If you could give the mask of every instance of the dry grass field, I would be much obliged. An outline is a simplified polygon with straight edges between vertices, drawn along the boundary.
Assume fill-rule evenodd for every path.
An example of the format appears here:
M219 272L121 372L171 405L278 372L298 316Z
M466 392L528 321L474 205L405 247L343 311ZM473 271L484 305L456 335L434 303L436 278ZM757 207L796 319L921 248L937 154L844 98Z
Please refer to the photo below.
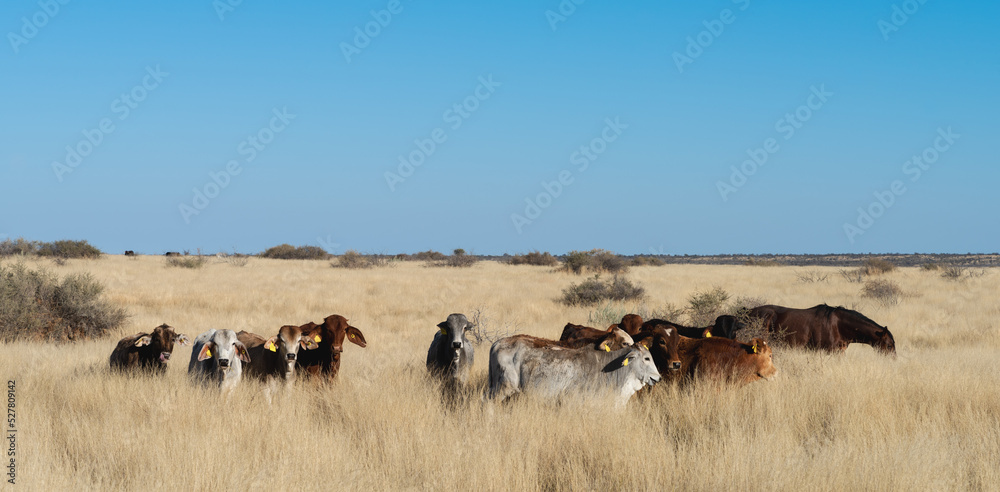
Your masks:
M617 412L605 401L544 402L523 398L507 406L485 406L474 398L452 409L443 405L423 366L426 352L438 324L450 313L483 310L492 328L515 327L520 332L557 338L565 322L586 323L590 309L557 303L562 289L583 279L547 268L481 262L470 268L428 268L417 262L366 270L336 269L324 261L251 260L245 268L213 261L200 269L167 268L162 257L107 257L97 260L71 260L61 267L39 262L59 274L88 270L107 286L106 297L131 311L126 329L110 338L69 345L18 343L0 345L0 378L16 381L17 427L17 487L26 490L654 490L1000 490L1000 271L955 282L916 267L885 274L904 289L900 303L884 308L860 297L861 284L847 282L834 268L809 268L830 274L826 282L799 282L800 267L669 266L633 268L627 276L647 289L647 306L682 305L693 292L719 285L735 296L758 296L775 303L805 308L822 302L856 308L893 331L899 352L897 359L880 356L867 346L854 345L838 356L775 348L779 377L737 389L702 385L681 390L662 385ZM318 321L332 313L343 314L367 336L368 348L346 345L339 381L330 387L301 383L266 403L262 384L245 381L230 399L191 384L185 376L190 347L177 347L165 379L117 376L108 372L108 357L119 337L166 322L192 337L210 328L244 329L270 336L282 325ZM485 385L489 344L478 345L473 383Z

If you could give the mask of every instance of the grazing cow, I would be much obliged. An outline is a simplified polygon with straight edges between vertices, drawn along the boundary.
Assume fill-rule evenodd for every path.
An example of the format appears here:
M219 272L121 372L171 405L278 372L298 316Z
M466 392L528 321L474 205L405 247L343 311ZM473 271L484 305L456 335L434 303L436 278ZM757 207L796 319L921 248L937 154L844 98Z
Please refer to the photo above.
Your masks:
M691 338L704 338L712 336L711 331L711 327L700 328L698 327L690 327L678 324L670 321L659 319L651 319L642 324L642 330L648 330L658 325L663 325L672 327L677 331L680 336Z
M653 358L654 363L662 377L666 378L672 373L676 373L681 367L681 359L679 349L680 336L675 328L668 324L658 324L649 327L634 336L635 343L644 345L648 348Z
M119 341L112 353L109 362L112 370L149 370L158 374L163 374L166 370L166 364L169 360L175 343L186 345L190 344L188 337L183 334L177 334L174 329L165 323L153 329L152 333L140 333L125 337Z
M323 323L318 325L311 322L301 327L303 332L314 333L313 339L320 345L317 349L304 352L299 355L297 363L300 369L313 376L322 376L329 381L335 380L340 368L340 361L345 339L363 348L368 345L361 331L357 328L349 325L347 319L339 315L332 315L325 318ZM318 332L313 330L318 328Z
M699 339L682 338L679 345L681 365L677 378L684 382L700 379L743 385L761 379L768 379L776 375L778 371L773 364L771 347L761 339L755 338L748 343L743 343L720 337Z
M168 252L164 255L167 257L177 257L181 256L181 253L177 252Z
M829 351L845 351L849 343L862 343L870 345L883 353L896 355L895 344L893 336L886 326L882 326L856 311L822 304L806 309L798 309L772 305L759 306L748 311L748 316L753 319L761 319L766 329L773 333L790 346L803 347Z
M491 347L489 369L489 397L503 401L515 394L523 392L536 392L546 397L553 398L570 393L584 393L610 392L615 395L616 404L622 406L645 385L653 385L661 379L648 349L640 345L636 345L609 352L589 348L569 349L558 347L536 346L533 340L522 337L509 337L497 341Z
M132 250L126 250L124 254L124 256L129 257L133 257L135 256L135 252Z
M712 336L722 337L736 340L736 333L740 330L744 329L745 325L736 316L728 315L722 315L717 317L714 324L711 328L710 332Z
M311 350L318 348L318 343L313 339L314 333L303 333L299 326L291 325L285 325L280 328L278 334L268 339L256 334L244 331L237 332L237 338L246 347L251 362L245 367L247 376L261 380L282 379L286 385L291 385L294 379L296 363L300 349Z
M204 382L215 380L223 391L232 390L240 381L242 376L243 362L250 363L251 359L244 344L238 340L237 334L232 330L226 329L220 330L212 329L199 335L195 340L187 373Z
M466 336L466 331L474 326L464 314L455 313L448 316L447 320L437 325L439 332L435 334L427 354L426 367L432 374L440 378L453 387L467 384L470 370L474 362L474 348Z

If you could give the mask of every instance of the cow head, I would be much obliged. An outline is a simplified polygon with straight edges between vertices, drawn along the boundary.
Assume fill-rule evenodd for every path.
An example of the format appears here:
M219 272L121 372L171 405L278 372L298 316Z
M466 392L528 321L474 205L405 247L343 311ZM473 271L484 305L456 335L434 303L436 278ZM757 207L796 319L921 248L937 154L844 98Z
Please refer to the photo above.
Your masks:
M635 342L631 336L623 330L616 327L612 327L608 334L599 340L595 345L595 349L610 352L633 346Z
M286 381L290 381L294 376L294 370L298 354L300 349L311 350L318 348L319 344L314 339L312 333L304 333L301 327L293 325L285 325L279 331L277 335L272 337L265 342L264 348L277 354L279 360L285 364L285 369L283 374Z
M324 323L320 325L321 329L321 333L314 335L313 340L320 344L329 343L331 348L334 366L339 368L340 358L343 351L343 345L345 340L349 341L363 348L366 347L367 343L361 331L357 328L349 325L348 320L342 316L338 315L331 315L324 319ZM316 340L317 335L320 339Z
M164 323L154 329L151 334L141 336L136 341L134 346L139 347L149 346L154 350L158 350L159 361L166 363L170 358L175 342L184 345L190 344L187 335L175 333L172 327Z
M250 363L250 357L244 344L238 340L235 331L228 330L216 330L211 339L204 344L198 355L197 361L203 361L213 357L216 361L218 370L222 373L229 371L234 365L243 362Z
M465 315L456 313L448 316L447 320L437 325L440 332L439 336L443 337L439 345L439 350L449 354L451 358L450 369L455 369L458 365L464 348L470 343L466 336L466 332L475 326L468 321Z
M777 368L773 365L772 351L771 347L763 340L759 338L753 338L747 345L749 348L748 353L753 354L755 360L756 376L765 379L769 379L775 376L778 372Z
M638 343L649 349L652 355L655 364L662 375L678 371L681 367L681 360L679 346L680 336L676 328L670 325L661 323L654 325L639 335Z
M878 350L886 354L890 354L895 355L896 353L895 341L893 336L886 326L876 330L874 333L874 340L872 345Z
M623 388L623 396L630 396L646 385L652 386L661 380L661 376L653 360L651 353L644 345L638 344L628 348L624 355L613 363L610 369L620 372L630 383ZM619 364L616 368L615 363Z
M622 319L618 327L620 328L630 335L633 336L637 334L641 331L643 323L642 317L636 314L626 314Z

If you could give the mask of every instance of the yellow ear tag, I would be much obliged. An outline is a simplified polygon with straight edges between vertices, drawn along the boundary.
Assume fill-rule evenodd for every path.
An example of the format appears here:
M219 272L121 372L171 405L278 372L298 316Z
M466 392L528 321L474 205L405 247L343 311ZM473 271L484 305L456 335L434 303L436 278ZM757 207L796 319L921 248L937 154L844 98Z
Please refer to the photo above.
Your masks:
M314 341L318 343L322 341L321 336L317 335L314 337Z
M604 347L607 352L611 352L610 346L609 345L605 345Z
M441 328L440 331L441 334L443 335L447 335L447 330L445 328Z
M711 338L712 336L712 335L709 331L707 334L706 332L705 338Z
M211 358L212 354L210 350L206 350L206 356Z
M752 347L753 353L758 353L757 345L755 343Z
M623 366L628 366L629 362L629 360L627 357L624 361Z
M355 335L351 334L350 337L352 339L356 338L355 337Z
M266 349L270 351L275 352L277 351L277 348L275 344L270 342L266 345Z

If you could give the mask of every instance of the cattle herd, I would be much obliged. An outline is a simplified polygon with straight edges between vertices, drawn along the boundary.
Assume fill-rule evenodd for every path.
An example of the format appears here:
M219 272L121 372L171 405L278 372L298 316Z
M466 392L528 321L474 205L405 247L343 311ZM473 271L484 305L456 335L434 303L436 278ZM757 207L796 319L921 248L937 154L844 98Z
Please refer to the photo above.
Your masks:
M851 343L865 343L887 354L895 354L895 341L888 329L854 310L822 304L805 310L772 305L760 306L744 311L740 317L720 316L711 327L687 327L663 319L644 320L633 313L603 330L568 323L557 341L521 334L503 338L492 344L489 357L487 398L503 401L519 393L531 393L546 398L558 398L564 395L604 393L623 406L640 390L664 380L683 385L698 379L741 385L776 375L771 346L760 338L739 341L749 321L758 320L759 326L784 344L827 351L843 351ZM196 336L187 371L194 380L230 391L238 385L243 376L290 385L296 378L296 369L307 378L332 381L338 374L345 340L366 348L365 335L340 315L330 315L321 324L285 325L271 338L243 331L213 329ZM466 334L475 326L462 314L455 313L439 324L426 356L427 371L444 383L444 388L455 389L467 387L475 351ZM175 343L190 345L188 337L164 323L150 332L123 337L109 357L112 370L164 373Z

